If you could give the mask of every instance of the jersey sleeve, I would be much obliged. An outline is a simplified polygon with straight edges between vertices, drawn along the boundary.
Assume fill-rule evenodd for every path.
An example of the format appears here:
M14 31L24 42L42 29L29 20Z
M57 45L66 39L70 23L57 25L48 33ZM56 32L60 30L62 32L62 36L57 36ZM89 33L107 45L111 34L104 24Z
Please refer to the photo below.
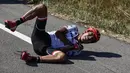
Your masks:
M52 55L53 52L57 50L55 49L50 47L46 49L46 53L49 55Z
M73 31L71 30L78 31L78 29L76 25L67 25L69 26L63 26L69 31Z
M53 55L58 52L60 52L60 50L59 49L55 49L55 48L50 47L46 49L46 53L49 55Z
M68 30L68 33L65 35L70 36L70 35L74 37L75 37L79 34L78 29L76 25L69 25L64 27Z

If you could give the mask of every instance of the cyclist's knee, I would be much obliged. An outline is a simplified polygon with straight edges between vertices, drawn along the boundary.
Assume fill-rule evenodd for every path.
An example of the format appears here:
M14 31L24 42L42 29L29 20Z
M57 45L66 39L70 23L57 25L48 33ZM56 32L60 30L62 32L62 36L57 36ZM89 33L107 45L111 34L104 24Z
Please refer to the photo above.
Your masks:
M40 17L46 17L47 15L47 8L45 4L40 4L35 7L35 11L37 12L37 16Z
M36 10L41 11L46 11L47 9L46 5L44 4L40 4L36 6Z

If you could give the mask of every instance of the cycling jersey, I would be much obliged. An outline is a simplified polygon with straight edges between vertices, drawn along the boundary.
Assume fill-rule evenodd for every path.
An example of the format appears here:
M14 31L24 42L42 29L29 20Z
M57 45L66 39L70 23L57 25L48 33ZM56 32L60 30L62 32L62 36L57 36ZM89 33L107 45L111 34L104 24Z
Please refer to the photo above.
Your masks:
M69 26L64 26L68 31L66 35L66 38L73 44L77 43L78 41L75 39L74 39L78 34L78 27L77 29L76 25L67 25ZM64 47L65 46L63 42L59 40L61 39L57 38L55 33L57 32L55 31L50 31L52 32L48 32L51 38L51 44L52 48L57 48Z
M66 34L66 38L73 44L79 43L78 42L75 38L79 33L78 34L78 29L76 25L67 25L69 26L64 26L68 31ZM61 42L59 38L57 38L55 33L57 32L55 31L50 31L52 32L48 32L51 38L51 46L55 51L57 48L64 47L65 47L64 43L62 41ZM81 50L72 50L70 52L69 50L66 54L69 56L72 56L80 54ZM61 49L62 49L63 48L61 48Z

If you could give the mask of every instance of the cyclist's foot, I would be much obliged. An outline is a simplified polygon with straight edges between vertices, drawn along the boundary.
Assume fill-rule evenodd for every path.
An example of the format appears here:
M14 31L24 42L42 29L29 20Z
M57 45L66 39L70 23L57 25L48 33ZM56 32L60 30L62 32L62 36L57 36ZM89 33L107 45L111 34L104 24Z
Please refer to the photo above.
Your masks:
M38 62L38 58L33 56L29 56L31 55L25 51L23 51L21 55L21 59L25 61L26 62Z
M14 21L5 20L5 27L9 29L14 32L16 30L17 26L16 22Z

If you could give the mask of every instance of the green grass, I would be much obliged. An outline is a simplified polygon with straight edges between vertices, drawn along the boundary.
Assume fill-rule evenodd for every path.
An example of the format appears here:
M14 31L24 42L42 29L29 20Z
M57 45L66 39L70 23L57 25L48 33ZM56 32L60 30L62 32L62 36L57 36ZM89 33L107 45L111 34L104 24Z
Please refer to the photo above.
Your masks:
M93 26L104 29L105 30L109 30L117 34L125 35L126 36L130 36L130 0L48 0L48 7L50 12L57 13L69 16L69 18L79 22L88 23L89 23Z

